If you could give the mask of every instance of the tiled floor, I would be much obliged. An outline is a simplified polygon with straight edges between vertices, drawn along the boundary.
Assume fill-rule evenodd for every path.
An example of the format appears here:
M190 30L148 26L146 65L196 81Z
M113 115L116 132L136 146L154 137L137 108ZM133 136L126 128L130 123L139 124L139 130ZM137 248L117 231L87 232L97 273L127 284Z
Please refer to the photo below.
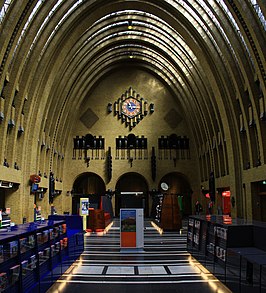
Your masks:
M72 292L80 293L85 292L99 293L98 292L126 293L137 292L144 293L201 292L231 292L201 265L190 256L186 249L186 232L185 228L180 232L166 232L161 235L151 225L150 221L145 220L144 247L144 251L134 252L120 252L120 237L118 223L116 219L113 226L106 235L100 236L95 234L85 235L85 251L80 257L62 276L49 290L48 293L61 292L67 293Z

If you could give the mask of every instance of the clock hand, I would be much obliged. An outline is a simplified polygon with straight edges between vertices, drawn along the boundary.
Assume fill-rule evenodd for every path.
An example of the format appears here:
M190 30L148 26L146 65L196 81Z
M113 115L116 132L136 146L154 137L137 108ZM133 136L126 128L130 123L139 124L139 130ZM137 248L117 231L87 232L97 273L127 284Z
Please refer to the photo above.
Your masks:
M130 103L130 109L136 109L136 105L134 103Z

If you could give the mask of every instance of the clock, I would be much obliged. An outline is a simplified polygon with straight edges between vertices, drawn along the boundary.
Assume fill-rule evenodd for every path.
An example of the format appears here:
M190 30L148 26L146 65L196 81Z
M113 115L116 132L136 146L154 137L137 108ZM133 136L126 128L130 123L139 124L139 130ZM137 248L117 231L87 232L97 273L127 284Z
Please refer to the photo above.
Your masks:
M169 187L167 183L163 182L162 181L161 186L162 190L167 191Z
M141 102L138 100L134 98L131 97L126 99L122 102L121 108L122 106L122 113L127 116L127 117L132 118L140 114L141 110Z

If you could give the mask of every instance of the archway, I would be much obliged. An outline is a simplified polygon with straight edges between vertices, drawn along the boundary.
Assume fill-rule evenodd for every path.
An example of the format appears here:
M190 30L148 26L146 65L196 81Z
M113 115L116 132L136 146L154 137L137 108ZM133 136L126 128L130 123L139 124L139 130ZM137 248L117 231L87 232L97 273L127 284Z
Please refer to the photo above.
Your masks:
M186 217L192 214L192 207L191 196L193 191L191 189L190 184L188 180L184 174L176 172L171 172L173 173L169 173L162 177L159 184L158 189L161 193L165 193L175 195L178 197L178 202L180 210L182 217ZM165 182L168 186L168 188L166 191L162 189L161 184L161 183Z
M144 208L144 214L147 218L149 214L149 200L148 196L149 194L148 189L148 185L145 178L141 175L133 172L128 172L130 173L123 174L119 179L116 184L115 205L115 215L119 217L120 208Z
M72 214L78 214L79 210L80 198L89 198L90 206L91 207L99 210L101 201L101 196L105 195L106 188L103 179L95 173L88 172L80 175L78 177L75 181L73 185L72 211Z

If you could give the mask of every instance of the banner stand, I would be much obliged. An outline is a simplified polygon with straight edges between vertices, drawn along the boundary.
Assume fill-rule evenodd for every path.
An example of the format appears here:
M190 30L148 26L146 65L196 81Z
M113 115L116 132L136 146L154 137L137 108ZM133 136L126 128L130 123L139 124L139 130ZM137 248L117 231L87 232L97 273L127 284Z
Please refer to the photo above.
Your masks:
M144 224L143 209L138 209L130 208L128 209L120 209L120 252L124 253L133 252L144 252Z
M83 230L86 231L87 227L87 217L89 214L89 199L87 198L80 198L80 207L79 212L81 217L82 215L83 219Z

